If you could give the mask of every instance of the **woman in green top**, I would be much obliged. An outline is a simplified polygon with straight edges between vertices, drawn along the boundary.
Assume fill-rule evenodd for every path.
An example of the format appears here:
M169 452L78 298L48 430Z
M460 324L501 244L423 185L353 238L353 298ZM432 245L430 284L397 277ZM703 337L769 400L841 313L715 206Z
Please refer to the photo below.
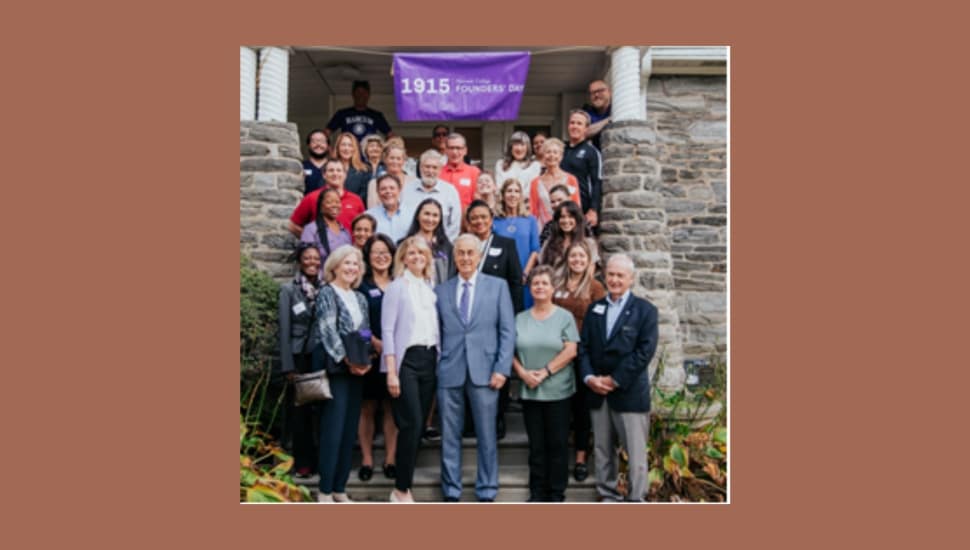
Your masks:
M568 311L553 304L553 270L548 266L538 266L531 273L529 286L534 300L533 307L516 315L516 352L512 365L523 384L520 394L529 445L529 472L530 502L562 502L565 498L565 491L568 480L568 439L570 415L570 398L575 391L575 385L572 361L576 354L579 337L574 318Z

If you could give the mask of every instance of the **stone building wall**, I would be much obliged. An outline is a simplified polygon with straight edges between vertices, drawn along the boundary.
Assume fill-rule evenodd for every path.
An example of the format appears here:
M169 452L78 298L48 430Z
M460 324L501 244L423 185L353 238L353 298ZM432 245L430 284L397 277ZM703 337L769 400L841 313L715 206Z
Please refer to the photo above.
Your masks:
M281 282L293 276L295 263L286 261L297 241L287 230L288 219L301 198L304 185L299 137L295 123L241 121L240 126L240 241L241 252L250 256L259 268Z
M684 358L706 358L715 351L726 352L727 195L726 81L725 77L654 77L648 82L647 122L616 122L603 135L604 209L601 228L601 244L606 254L623 251L633 256L638 272L634 290L648 297L660 311L660 343L667 365L678 369ZM666 383L673 388L678 380L672 378Z
M725 352L726 348L727 320L726 316L727 228L727 121L726 76L654 76L649 81L647 99L648 123L656 134L656 159L661 166L659 190L664 199L667 224L670 229L674 284L685 358L703 358L715 351Z

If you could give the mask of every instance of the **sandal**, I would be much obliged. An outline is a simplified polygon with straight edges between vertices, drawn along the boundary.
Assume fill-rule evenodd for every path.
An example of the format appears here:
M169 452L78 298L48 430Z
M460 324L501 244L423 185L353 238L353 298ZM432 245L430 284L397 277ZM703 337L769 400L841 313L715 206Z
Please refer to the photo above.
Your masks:
M577 482L581 482L588 478L588 466L584 463L576 463L574 467L574 471L573 473L574 477Z

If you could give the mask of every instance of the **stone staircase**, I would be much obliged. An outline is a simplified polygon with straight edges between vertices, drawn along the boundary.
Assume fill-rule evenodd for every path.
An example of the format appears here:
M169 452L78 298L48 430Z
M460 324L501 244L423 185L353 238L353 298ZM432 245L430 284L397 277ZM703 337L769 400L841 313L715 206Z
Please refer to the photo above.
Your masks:
M496 502L526 502L529 496L528 481L528 443L521 410L514 400L506 414L507 431L505 438L498 442L499 488ZM385 449L382 435L377 435L374 444L374 475L368 482L358 480L357 471L361 463L359 447L355 446L353 467L348 483L347 492L355 501L370 502L388 502L390 493L394 486L394 481L384 476L381 466L385 461ZM439 502L443 501L440 485L440 442L428 442L423 440L418 455L412 490L415 500L420 503ZM476 502L474 491L477 457L476 438L462 438L462 479L463 483L462 502ZM591 475L582 482L576 482L572 475L573 449L570 445L570 477L566 492L566 502L596 502L596 495L592 472L592 456L588 460ZM307 485L315 496L318 480L317 475L297 482Z

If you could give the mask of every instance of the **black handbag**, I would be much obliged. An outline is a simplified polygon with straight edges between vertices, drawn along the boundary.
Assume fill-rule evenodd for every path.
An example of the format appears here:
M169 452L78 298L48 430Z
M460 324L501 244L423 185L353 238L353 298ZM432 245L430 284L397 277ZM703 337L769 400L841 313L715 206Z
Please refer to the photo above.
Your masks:
M341 339L345 350L347 361L352 364L363 365L371 365L372 348L370 335L370 331L365 331L361 330L341 335Z

